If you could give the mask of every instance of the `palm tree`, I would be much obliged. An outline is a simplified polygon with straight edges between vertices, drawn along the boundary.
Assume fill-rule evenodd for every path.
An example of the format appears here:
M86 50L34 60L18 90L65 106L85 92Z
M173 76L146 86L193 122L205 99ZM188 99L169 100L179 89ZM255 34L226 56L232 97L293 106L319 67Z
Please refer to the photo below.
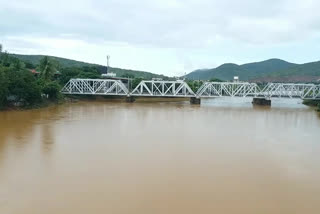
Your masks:
M53 76L55 71L55 67L54 65L50 60L48 56L46 56L42 58L40 62L39 69L40 67L40 76L46 81L51 80Z

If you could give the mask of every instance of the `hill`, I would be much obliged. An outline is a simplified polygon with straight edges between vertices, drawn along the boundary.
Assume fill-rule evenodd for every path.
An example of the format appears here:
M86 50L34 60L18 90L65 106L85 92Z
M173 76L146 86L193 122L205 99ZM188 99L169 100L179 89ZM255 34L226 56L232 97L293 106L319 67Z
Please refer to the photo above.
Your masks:
M126 69L116 68L110 67L109 73L110 72L117 73L117 77L122 77L120 76L128 74L132 75L137 78L141 78L148 79L157 78L168 79L168 77L163 75L160 75L148 72ZM89 63L73 60L59 57L51 56L50 57L57 61L61 67L76 67L93 66L97 67L100 72L106 71L106 66ZM45 55L26 55L14 54L10 54L10 55L19 59L22 61L31 63L35 65L38 65L40 61L44 56Z
M224 64L216 68L211 69L207 69L197 70L191 73L186 76L187 78L196 80L197 79L204 80L208 80L214 78L225 80L232 80L234 76L239 76L241 80L246 81L270 75L281 70L289 70L298 65L296 64L287 62L283 60L277 59L272 59L264 61L240 65L230 63Z
M271 82L269 81L278 82L319 82L320 78L320 61L316 61L318 62L314 62L297 65L293 67L285 69L282 69L275 72L272 72L267 75L263 75L254 79L252 79L252 81L259 82Z

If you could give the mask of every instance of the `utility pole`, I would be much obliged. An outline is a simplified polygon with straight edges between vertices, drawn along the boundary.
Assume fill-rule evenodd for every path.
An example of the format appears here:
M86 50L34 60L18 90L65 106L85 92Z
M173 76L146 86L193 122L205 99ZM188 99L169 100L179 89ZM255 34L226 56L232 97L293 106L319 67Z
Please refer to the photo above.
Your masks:
M107 74L109 70L109 68L110 64L109 66L110 57L111 56L107 55Z

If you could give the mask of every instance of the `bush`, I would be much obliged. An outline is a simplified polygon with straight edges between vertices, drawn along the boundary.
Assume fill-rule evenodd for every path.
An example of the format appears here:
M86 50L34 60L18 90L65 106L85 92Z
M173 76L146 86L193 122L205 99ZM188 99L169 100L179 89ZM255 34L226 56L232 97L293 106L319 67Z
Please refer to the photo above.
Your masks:
M72 78L74 78L78 76L81 73L81 69L79 68L73 67L69 67L71 68L63 68L61 72L61 75L59 79L61 84L64 85Z
M0 108L4 107L6 103L6 100L8 92L8 81L7 77L5 73L1 68L0 66Z
M131 88L134 89L138 86L143 79L144 78L134 78L131 83Z
M304 105L311 106L316 106L314 107L319 106L320 102L319 100L304 100L303 103Z
M53 81L51 82L45 83L42 89L42 91L46 96L47 94L48 99L52 100L56 100L59 99L60 95L60 89L61 89L59 84L55 81Z
M81 72L76 78L91 79L97 79L101 78L101 74L94 72Z
M41 89L32 73L30 71L24 70L17 71L10 69L6 72L8 79L8 95L15 98L14 99L15 101L22 102L26 105L31 105L41 101Z

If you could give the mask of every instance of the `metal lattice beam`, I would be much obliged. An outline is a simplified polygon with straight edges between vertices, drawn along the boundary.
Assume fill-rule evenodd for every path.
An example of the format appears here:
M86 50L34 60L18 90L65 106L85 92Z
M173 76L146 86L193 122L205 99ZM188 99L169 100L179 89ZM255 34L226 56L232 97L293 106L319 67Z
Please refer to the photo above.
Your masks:
M139 85L130 93L126 86L119 80L107 79L71 79L63 88L61 92L65 94L76 94L99 95L137 96L168 97L195 97L199 98L212 97L261 97L269 99L274 98L290 98L313 99L320 99L320 85L308 84L273 83L266 84L266 87L261 90L255 83L239 82L205 82L195 94L185 81L141 81Z
M246 97L248 96L255 97L260 90L256 83L236 82L205 82L199 89L197 92L196 96L199 97Z
M274 97L283 98L291 98L312 99L320 99L320 85L308 84L301 84L281 83L268 83L266 87L258 94L258 96L263 97L270 98Z
M132 96L144 96L165 97L192 97L196 96L194 92L191 89L186 82L182 81L141 81L137 87L129 94Z
M77 94L98 95L120 95L122 96L130 94L127 88L120 80L104 79L72 79L63 87L64 88L60 91L65 94Z

